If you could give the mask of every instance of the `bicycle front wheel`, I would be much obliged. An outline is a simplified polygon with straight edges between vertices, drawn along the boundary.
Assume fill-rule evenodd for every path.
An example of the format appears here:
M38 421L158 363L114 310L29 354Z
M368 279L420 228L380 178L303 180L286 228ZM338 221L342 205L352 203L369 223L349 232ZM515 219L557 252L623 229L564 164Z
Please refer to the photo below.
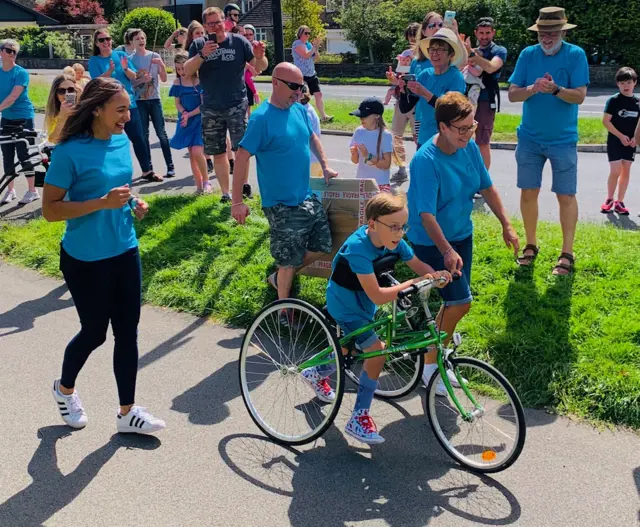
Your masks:
M278 442L294 445L306 444L321 436L332 423L339 409L344 389L343 357L337 340L322 314L316 308L305 302L293 299L284 299L273 302L259 313L249 328L243 340L239 361L239 373L242 396L246 407L256 425L268 436ZM300 365L318 356L324 357L323 374L328 390L334 394L332 399L323 394L324 402L320 401L311 384L303 377Z
M437 387L442 377L438 371L431 379L427 388L426 403L426 411L431 425L440 444L453 459L473 471L484 473L493 473L501 471L512 465L518 458L523 448L526 434L526 427L522 405L515 391L508 381L498 370L482 361L471 358L451 358L450 362L460 375L476 404L469 397L461 387L453 387L454 395L467 414L472 414L472 419L464 419L448 393L445 397L436 394Z

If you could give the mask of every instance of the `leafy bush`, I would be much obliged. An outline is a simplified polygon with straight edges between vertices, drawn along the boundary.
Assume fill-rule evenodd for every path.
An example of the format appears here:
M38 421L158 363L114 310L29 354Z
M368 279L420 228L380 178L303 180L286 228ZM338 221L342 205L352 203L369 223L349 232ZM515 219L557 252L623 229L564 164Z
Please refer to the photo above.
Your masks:
M325 26L320 18L325 8L313 0L282 0L282 11L286 18L284 24L284 47L289 49L297 37L297 31L300 26L305 25L309 27L312 33L311 38L323 38L325 35Z
M109 26L109 32L113 39L113 43L114 47L120 45L124 43L124 35L126 28L123 24L124 19L127 15L129 11L123 10L112 17L111 22Z
M95 0L46 0L43 4L36 4L35 9L43 14L52 18L63 24L80 24L84 23L93 24L105 24L107 21L104 15L104 10L99 2Z
M161 9L144 7L135 9L127 13L121 21L120 29L123 33L128 28L140 28L146 33L149 46L161 46L176 28L176 21L171 13Z
M316 62L324 64L340 64L343 62L343 58L341 54L337 54L321 53Z
M20 44L20 51L19 55L24 57L45 58L49 58L49 43L53 49L54 57L59 58L72 59L76 57L72 36L66 33L50 31L45 31L41 28L33 26L27 26L21 27L7 27L0 29L0 40L11 38L17 40Z

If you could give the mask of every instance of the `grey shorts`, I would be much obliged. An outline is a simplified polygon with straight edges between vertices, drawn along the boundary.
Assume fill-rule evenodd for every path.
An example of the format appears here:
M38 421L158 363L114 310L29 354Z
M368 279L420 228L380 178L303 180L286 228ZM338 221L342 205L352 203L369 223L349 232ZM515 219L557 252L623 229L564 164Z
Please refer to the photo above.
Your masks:
M262 209L270 225L270 251L278 267L301 267L306 251L312 252L330 253L332 249L332 241L330 227L326 213L319 200L314 196L295 206L289 206L281 204Z
M223 110L214 110L201 106L202 124L202 132L205 146L204 150L207 155L219 155L226 152L226 144L227 130L229 133L232 148L235 152L246 130L247 124L247 109L248 103L246 99L243 102L236 106Z

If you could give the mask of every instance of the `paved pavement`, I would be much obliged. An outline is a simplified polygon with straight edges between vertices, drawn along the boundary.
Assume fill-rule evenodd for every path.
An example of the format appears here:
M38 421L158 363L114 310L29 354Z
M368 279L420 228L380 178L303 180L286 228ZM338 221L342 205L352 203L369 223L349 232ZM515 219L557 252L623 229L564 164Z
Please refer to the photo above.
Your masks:
M78 319L66 288L62 283L0 262L0 355L0 385L9 398L0 408L0 478L0 526L14 527L91 525L186 526L389 526L406 527L486 524L530 527L575 527L632 526L639 522L640 462L640 436L627 432L602 431L539 411L527 411L527 441L522 455L513 467L492 477L479 477L463 471L449 459L435 440L424 415L419 391L397 403L374 402L376 419L387 442L371 448L356 445L341 432L355 397L348 393L336 425L314 444L294 449L277 446L265 440L249 418L240 396L237 374L237 358L242 332L218 326L209 321L144 306L140 326L140 368L137 400L167 421L168 427L156 439L115 435L116 390L112 372L112 337L90 357L76 384L91 420L85 430L72 431L60 423L49 390L60 369L64 346L78 329Z
M626 218L613 215L603 215L598 211L604 196L608 171L608 164L606 154L594 153L579 153L579 186L578 197L581 220L607 223L610 222L623 228L636 229L640 221L636 215L640 208L640 187L634 179L640 174L639 162L632 169L632 180L625 203L632 209L632 215ZM513 151L494 150L491 174L511 215L519 216L519 191L516 186L516 165ZM195 190L186 151L173 151L178 176L172 179L168 179L163 183L149 183L135 182L136 192L143 194L159 192L176 193L191 192ZM321 140L332 166L339 172L341 177L355 177L356 167L349 159L348 137L324 135ZM550 166L547 166L544 176L543 187L540 200L540 219L559 221L557 202L550 190L551 182ZM19 206L15 200L12 204L0 207L0 219L30 219L39 214L40 206L39 201L25 207ZM157 140L152 130L152 157L156 170L163 171L165 166ZM20 198L26 187L26 183L22 177L16 184ZM257 190L257 184L254 161L250 171L250 180ZM414 144L406 141L405 145L409 156L413 156L415 149ZM172 136L175 129L175 123L167 123L168 134ZM43 119L42 114L36 114L36 126L41 128ZM477 206L486 209L480 201ZM136 160L133 165L138 169ZM408 183L402 187L408 189Z
M366 97L378 97L383 100L387 90L386 86L335 85L322 85L322 90L326 98L359 101ZM580 116L587 117L601 117L607 100L611 95L615 93L615 89L591 88L588 92L587 98L579 110ZM520 114L522 110L522 103L509 103L506 91L502 91L501 110L506 113ZM31 74L46 79L50 82L54 77L60 73L58 70L29 70ZM272 87L270 83L258 83L258 91L270 93ZM170 74L166 85L173 83L174 76Z

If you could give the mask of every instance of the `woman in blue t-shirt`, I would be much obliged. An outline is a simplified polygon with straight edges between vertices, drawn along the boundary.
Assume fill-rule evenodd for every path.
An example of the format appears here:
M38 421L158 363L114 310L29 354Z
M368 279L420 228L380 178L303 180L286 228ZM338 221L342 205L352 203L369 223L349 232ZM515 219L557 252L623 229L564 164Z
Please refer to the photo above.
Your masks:
M507 246L512 248L517 258L519 245L518 237L510 223L506 210L485 166L479 149L472 137L478 125L474 118L474 107L462 93L449 92L438 99L435 110L438 133L428 140L416 154L410 165L411 180L408 192L409 218L408 238L413 243L416 256L435 270L447 270L461 277L439 290L444 302L437 319L440 329L452 336L457 324L468 311L472 300L470 285L473 251L473 225L471 217L475 193L479 192L503 226L503 238ZM423 380L429 381L436 368L436 351L427 353ZM440 393L447 393L442 385Z
M89 72L92 78L103 77L116 79L124 86L130 98L130 118L125 127L125 132L133 146L134 152L142 170L142 177L149 181L163 181L162 177L154 173L152 169L150 151L144 137L141 119L139 115L134 92L132 86L132 82L137 76L135 67L124 51L112 50L112 38L106 30L100 29L93 34L93 55L89 61Z
M133 171L128 140L123 134L130 117L130 98L123 85L114 79L97 77L88 83L75 109L64 125L45 180L43 199L43 216L49 221L66 221L66 230L61 243L60 267L80 317L81 329L68 345L65 351L61 378L53 383L53 395L63 421L72 428L84 428L88 418L74 388L77 376L91 353L105 342L109 323L112 327L115 342L113 363L120 403L116 421L118 432L152 433L164 428L165 423L134 403L138 361L137 330L141 305L141 265L132 215L141 220L148 212L148 204L132 195L130 189Z
M19 43L12 39L6 39L0 45L0 54L2 65L0 69L0 111L2 115L0 123L0 129L9 126L21 126L25 129L34 129L34 108L28 96L29 72L15 63L20 47ZM23 170L30 170L33 166L27 161L30 157L27 146L23 143L17 144L5 144L1 146L3 160L4 174L15 174L15 158L16 154ZM41 198L35 186L35 177L27 177L28 189L20 203L25 204ZM9 184L6 192L1 201L0 205L6 204L17 198L14 188L14 179Z

